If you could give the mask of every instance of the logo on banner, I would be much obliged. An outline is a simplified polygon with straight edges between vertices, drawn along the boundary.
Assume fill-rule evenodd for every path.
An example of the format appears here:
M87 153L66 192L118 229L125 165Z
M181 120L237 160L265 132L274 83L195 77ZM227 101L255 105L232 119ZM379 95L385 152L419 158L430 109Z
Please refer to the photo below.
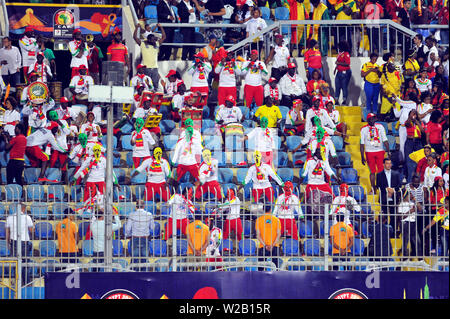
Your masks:
M139 299L135 294L127 290L121 289L117 289L108 292L100 298L103 299L117 299L115 300L124 299Z
M368 299L368 297L358 290L350 288L344 288L333 293L328 299Z
M61 9L55 12L53 22L53 28L54 36L57 37L71 37L74 29L75 22L75 18L73 12L65 8L66 9Z

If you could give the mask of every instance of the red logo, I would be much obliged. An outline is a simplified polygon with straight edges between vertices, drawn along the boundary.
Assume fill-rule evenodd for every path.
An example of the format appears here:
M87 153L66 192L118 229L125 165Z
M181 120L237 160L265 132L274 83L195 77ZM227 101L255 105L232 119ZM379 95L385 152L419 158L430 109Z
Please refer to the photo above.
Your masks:
M344 289L339 290L332 294L328 299L368 299L368 297L362 293L362 292L355 289L348 288L344 288Z
M103 299L114 299L118 300L123 299L139 299L135 294L127 290L121 289L117 289L108 292L100 298Z

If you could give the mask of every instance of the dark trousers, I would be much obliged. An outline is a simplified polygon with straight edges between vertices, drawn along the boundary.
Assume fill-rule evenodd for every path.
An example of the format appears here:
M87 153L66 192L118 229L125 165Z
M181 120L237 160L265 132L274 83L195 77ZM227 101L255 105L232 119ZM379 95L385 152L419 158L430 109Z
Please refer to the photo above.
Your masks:
M406 162L407 173L406 171L407 182L410 183L412 179L412 175L413 175L416 169L417 165L417 163L412 160L408 155L423 148L422 142L420 138L407 138L405 143L404 154L405 152Z
M339 100L341 90L343 94L343 104L346 104L348 97L348 87L352 74L351 70L347 70L342 72L338 71L335 78L335 86L336 90L335 95L336 104Z
M449 231L444 229L445 228L441 228L440 233L440 242L441 248L442 250L441 255L448 257L449 255L449 245L448 247L449 241Z
M258 258L258 261L261 262L265 262L267 258L272 258L272 261L278 269L278 260L277 256L279 256L279 247L274 246L273 245L271 250L267 250L263 247L258 249L258 256L262 257L264 258ZM257 271L263 271L266 269L261 267L257 269L259 270Z
M382 213L385 217L389 216L389 224L392 228L394 232L394 236L400 227L400 226L398 222L398 218L396 215L396 206L398 205L397 201L393 200L392 201L388 201L384 200L386 201L382 201L382 205L381 210L382 208Z
M104 263L104 252L94 252L93 257L92 263L97 263L101 264ZM100 272L104 271L103 268L96 268L96 267L91 270L94 272Z
M195 43L195 29L193 28L181 28L181 33L183 37L183 42L188 43ZM182 52L182 60L194 60L195 48L194 46L184 46Z
M159 52L158 60L162 61L163 60L170 60L170 59L172 52L172 46L162 45ZM169 28L165 28L166 38L165 42L168 43L173 43L174 35L174 28L172 27L167 27Z
M148 247L149 249L148 242L148 238L146 237L134 237L130 240L132 240L131 252L133 257L147 257L149 252ZM138 259L137 262L140 262L140 259Z
M278 82L287 72L287 68L272 68L271 71L271 77L273 77L277 79Z
M22 241L21 244L21 256L32 256L32 243L28 241ZM12 240L11 249L11 256L12 256L16 257L18 252L18 242L14 240Z
M10 159L7 165L6 171L7 179L7 184L13 184L15 180L15 184L23 185L23 179L22 177L24 169L24 161L20 160L18 160Z
M416 222L402 222L401 226L402 238L402 252L403 256L417 256L421 257L423 254L422 249L422 245L419 233L422 230L417 228ZM408 252L407 246L409 241L410 245L410 251Z
M14 91L17 83L18 84L20 81L20 72L15 72L17 73L2 75L3 80L5 84L6 85L10 84L11 87Z

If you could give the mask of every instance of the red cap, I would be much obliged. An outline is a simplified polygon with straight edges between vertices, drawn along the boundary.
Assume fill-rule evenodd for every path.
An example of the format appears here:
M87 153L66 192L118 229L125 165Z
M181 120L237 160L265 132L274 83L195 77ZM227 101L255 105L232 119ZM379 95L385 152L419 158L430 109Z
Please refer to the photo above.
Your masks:
M186 83L183 82L185 81L183 81L182 80L178 82L176 86L177 86L177 88L181 85Z
M293 102L293 104L294 106L298 104L302 104L304 102L300 99L295 99Z
M62 98L61 96L60 102L63 103L68 103L69 101L64 95Z
M288 68L296 68L296 65L295 64L291 62L291 63L288 64Z
M367 116L367 122L370 118L375 117L377 116L373 113L369 113Z
M275 38L283 38L283 35L281 34L277 34L276 33Z
M259 52L256 50L252 50L250 53L251 55L256 54L254 55L259 55Z
M229 101L233 103L234 104L235 104L235 100L234 96L230 95L228 95L225 99L225 101Z
M137 67L137 69L144 68L146 68L146 66L142 64L139 64Z
M326 105L331 102L334 106L335 102L335 101L333 97L331 96L329 96L326 101L325 105Z
M313 100L313 102L317 100L321 100L321 97L317 95L313 96L312 102Z
M116 34L121 32L121 29L119 27L115 27L114 32L113 30L113 34Z
M77 28L73 30L73 34L77 33L81 33L81 30L78 28Z
M35 30L32 28L32 27L28 26L26 27L24 32L30 32Z
M57 122L53 121L51 121L50 124L47 125L47 129L50 130L54 129L52 128L57 128L58 126Z
M82 64L84 65L81 65L77 68L79 69L83 69L85 70L89 69L85 66L87 65Z
M172 69L173 70L170 70L166 77L167 78L173 75L176 75L176 71Z
M277 79L273 77L272 77L267 81L270 83L276 81L277 81Z
M147 94L147 95L144 96L142 100L142 102L146 102L147 101L152 100L151 96Z

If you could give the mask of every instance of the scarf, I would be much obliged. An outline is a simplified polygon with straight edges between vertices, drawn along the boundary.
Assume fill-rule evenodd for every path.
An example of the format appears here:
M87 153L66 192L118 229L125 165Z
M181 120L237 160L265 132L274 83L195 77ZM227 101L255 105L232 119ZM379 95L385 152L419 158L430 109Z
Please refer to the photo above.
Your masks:
M79 79L77 83L78 86L83 86L85 85L85 81L82 75L79 75Z
M233 75L235 71L234 72L234 67L233 67L231 62L227 62L226 64L225 62L224 71L226 71L231 75Z
M39 119L42 120L46 119L45 118L45 116L42 110L42 107L40 106L33 108L33 112L37 114Z
M279 91L277 86L275 89L272 89L269 85L269 96L276 100L279 100Z
M44 83L44 77L48 76L47 75L47 69L45 65L44 66L44 62L40 63L40 64L36 62L34 66L34 71L40 75L40 77Z
M287 210L289 209L288 202L289 200L292 195L292 194L287 196L285 195L284 202L285 203L281 205L281 209L283 210Z
M198 67L199 75L199 79L201 80L205 80L206 76L205 78L205 74L204 70L205 70L203 65L201 65Z
M76 184L80 184L82 179L89 174L90 171L98 165L100 159L98 160L95 158L93 158L90 163L89 166L84 169L81 173L80 177L77 179Z
M369 137L370 141L376 142L380 143L381 141L380 140L378 128L374 125L375 126L369 126Z
M255 165L256 171L256 176L258 181L260 181L264 180L265 176L263 172L259 169L259 167Z
M322 164L320 160L316 160L317 162L316 166L315 167L312 172L312 174L317 176L318 175L322 175L323 173L323 169Z
M150 167L149 170L156 173L161 173L162 171L161 162L156 161L153 157L152 159L152 162Z
M26 36L25 36L21 38L20 41L26 48L28 57L34 57L36 54L36 52L31 50L30 46L32 46L36 45L36 40L33 38L29 38Z
M209 164L205 163L207 162L202 162L200 166L200 167L204 165L207 165L208 168L202 172L204 175L208 175L207 174L212 172L213 166Z

